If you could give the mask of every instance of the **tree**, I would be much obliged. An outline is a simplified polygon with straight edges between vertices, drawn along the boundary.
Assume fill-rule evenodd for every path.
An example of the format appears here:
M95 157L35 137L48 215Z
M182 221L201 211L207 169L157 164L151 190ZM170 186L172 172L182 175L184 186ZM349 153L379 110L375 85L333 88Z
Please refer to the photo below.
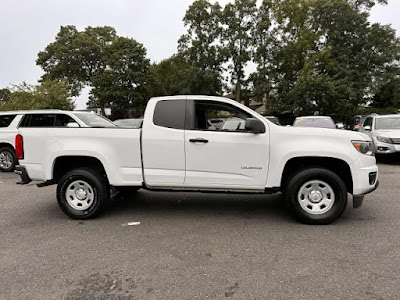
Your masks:
M0 110L22 110L45 109L51 109L74 110L75 105L70 96L67 85L60 81L47 80L36 86L30 85L25 82L19 85L13 86L10 99L8 102L0 103Z
M372 98L372 107L377 108L394 108L398 111L400 108L400 78L397 76L392 78L387 82L383 84Z
M0 89L0 102L6 102L10 100L11 95L11 91L9 89L5 88L4 89Z
M143 45L132 39L118 37L107 48L106 54L102 59L107 68L92 78L92 86L90 106L95 106L104 107L108 105L126 111L132 108L142 106L145 101L144 96L141 92L140 86L145 83L148 75L148 71L150 63L146 56L146 50Z
M366 105L382 84L383 77L389 70L398 69L399 49L399 41L395 35L395 31L388 26L368 23L369 10L376 1L316 0L312 1L304 0L275 0L272 6L274 27L272 35L276 37L270 51L260 56L270 58L270 80L276 93L275 101L271 104L276 110L291 111L297 114L311 114L317 111L323 114L351 114L361 105Z
M259 8L257 12L252 35L254 44L253 61L256 65L256 71L250 75L249 82L252 86L253 94L257 100L264 100L264 98L269 98L274 86L273 81L273 71L274 71L272 63L273 59L273 45L277 44L276 38L273 33L272 25L273 21L272 0L264 0Z
M158 84L153 86L157 88L153 96L185 94L189 95L193 94L202 95L218 95L221 90L221 84L218 73L215 72L209 69L204 70L194 65L189 63L179 55L175 55L156 64L152 64L151 71L154 80Z
M212 4L207 0L195 0L186 12L183 21L186 28L187 26L187 33L181 36L178 42L178 49L181 57L192 64L203 70L221 71L222 58L220 53L221 49L220 45L217 41L220 37L221 33L220 20L221 8L218 3Z
M220 20L221 8L218 3L212 4L207 0L195 0L188 9L183 19L185 27L187 27L187 33L181 36L178 42L178 55L171 59L160 63L162 67L168 66L172 67L171 63L184 68L188 72L186 77L182 74L178 76L182 82L175 82L182 87L178 88L179 93L184 93L184 89L189 94L199 92L213 95L222 91L222 63L223 59L221 51L221 42L220 44L221 31ZM174 74L180 73L180 71L175 69Z
M88 86L92 88L90 105L97 105L104 111L104 106L116 106L122 109L127 109L139 102L134 100L142 95L138 95L140 85L149 66L149 61L146 57L146 51L144 47L133 39L118 36L114 28L108 26L100 27L87 27L84 31L79 31L73 26L66 26L61 28L54 42L50 44L42 51L38 55L37 63L45 72L43 79L60 79L66 81L74 96L79 94L83 86Z
M244 68L251 59L251 52L254 44L253 43L252 35L257 11L256 0L235 0L234 3L228 3L223 10L221 17L221 21L223 29L221 37L221 41L223 45L223 54L227 63L228 61L228 70L232 80L235 85L235 97L237 101L241 101L241 88L245 75Z

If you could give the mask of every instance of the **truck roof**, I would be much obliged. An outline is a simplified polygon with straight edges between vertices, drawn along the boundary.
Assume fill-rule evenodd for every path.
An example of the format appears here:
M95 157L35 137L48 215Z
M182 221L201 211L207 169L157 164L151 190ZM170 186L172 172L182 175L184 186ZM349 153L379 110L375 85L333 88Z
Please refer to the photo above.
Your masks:
M0 111L0 114L4 115L7 114L20 114L37 113L51 113L68 112L72 112L70 111L66 111L55 109L45 109L43 110L27 110L9 111Z
M67 110L51 109L44 109L42 110L27 110L9 111L0 111L0 115L17 114L30 114L49 113L75 113L73 114L80 113L95 113L91 111L71 111Z
M216 100L224 100L235 101L228 98L221 96L214 96L194 95L177 95L175 96L166 96L154 97L151 99L164 100L175 100L179 99L186 100L184 99L195 100L211 100L209 101Z

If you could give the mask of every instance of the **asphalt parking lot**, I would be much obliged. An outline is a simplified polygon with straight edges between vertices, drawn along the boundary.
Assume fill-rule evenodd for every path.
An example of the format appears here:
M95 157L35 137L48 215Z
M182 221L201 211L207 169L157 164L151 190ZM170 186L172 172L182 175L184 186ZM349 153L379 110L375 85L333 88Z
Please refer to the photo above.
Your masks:
M330 226L307 226L295 222L282 205L280 195L239 195L170 193L139 191L133 198L116 200L101 217L88 221L75 221L65 216L58 207L55 197L55 186L38 189L35 185L15 186L18 175L0 173L0 299L400 299L400 161L380 163L380 188L366 197L362 209L352 209L350 200L345 214ZM140 222L140 226L126 226L127 222Z

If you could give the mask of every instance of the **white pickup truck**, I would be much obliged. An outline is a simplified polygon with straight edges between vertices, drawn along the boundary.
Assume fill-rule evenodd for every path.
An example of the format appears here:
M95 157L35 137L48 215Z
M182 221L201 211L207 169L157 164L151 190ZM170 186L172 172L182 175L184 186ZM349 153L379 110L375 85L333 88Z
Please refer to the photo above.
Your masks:
M141 129L130 129L114 127L112 123L91 121L97 126L87 127L69 123L64 127L20 127L16 140L16 152L20 165L16 167L24 184L33 180L42 181L39 186L57 184L57 200L63 212L74 219L87 219L97 216L110 198L110 188L136 190L140 188L151 190L176 190L243 193L268 193L283 192L286 203L298 220L311 224L327 224L339 217L346 208L348 193L353 194L353 207L361 207L363 196L378 187L378 172L371 138L361 133L332 129L283 127L274 124L247 107L226 98L203 96L169 96L149 99ZM245 122L245 126L223 130L215 127L209 120L214 118L237 119ZM72 112L62 112L71 116ZM100 116L92 115L100 120Z

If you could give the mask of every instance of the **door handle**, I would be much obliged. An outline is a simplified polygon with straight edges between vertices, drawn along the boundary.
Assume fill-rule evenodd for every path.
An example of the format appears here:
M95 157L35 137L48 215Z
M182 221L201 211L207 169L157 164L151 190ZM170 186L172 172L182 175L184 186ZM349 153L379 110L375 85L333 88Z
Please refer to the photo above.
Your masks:
M189 139L189 142L194 143L208 143L208 140L201 138L196 138L194 139Z

